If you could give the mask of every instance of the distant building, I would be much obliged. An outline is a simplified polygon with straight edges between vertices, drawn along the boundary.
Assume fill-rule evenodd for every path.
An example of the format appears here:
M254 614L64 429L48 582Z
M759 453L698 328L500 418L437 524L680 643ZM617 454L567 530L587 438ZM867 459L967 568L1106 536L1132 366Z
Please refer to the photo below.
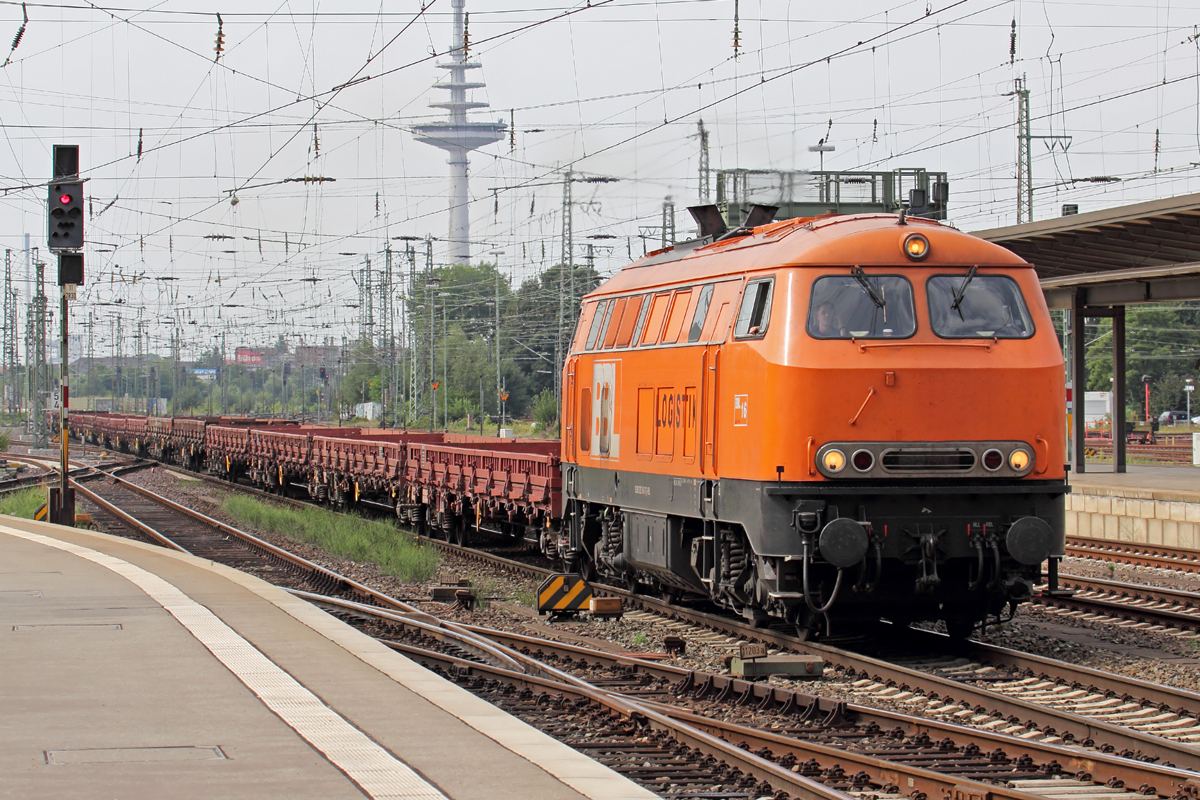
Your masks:
M382 412L382 405L377 402L369 402L367 403L359 403L354 406L354 416L372 421L380 416Z
M335 346L312 346L302 345L295 348L293 356L293 363L298 366L307 368L324 366L331 370L338 362L340 358L340 348Z
M1101 422L1112 419L1113 409L1113 392L1087 391L1085 395L1085 422Z

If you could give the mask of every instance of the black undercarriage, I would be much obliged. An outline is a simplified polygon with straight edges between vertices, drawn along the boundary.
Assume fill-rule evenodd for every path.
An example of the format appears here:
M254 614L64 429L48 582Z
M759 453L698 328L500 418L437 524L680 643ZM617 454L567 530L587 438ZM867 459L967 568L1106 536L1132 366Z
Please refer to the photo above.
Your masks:
M1060 481L907 481L843 483L763 483L743 481L707 481L615 472L567 466L564 484L568 488L563 531L558 547L568 567L648 593L704 596L760 625L783 618L805 632L842 631L883 618L898 623L941 620L953 634L964 635L978 624L1011 612L1031 595L1046 560L1053 570L1063 553L1063 497L1068 488Z

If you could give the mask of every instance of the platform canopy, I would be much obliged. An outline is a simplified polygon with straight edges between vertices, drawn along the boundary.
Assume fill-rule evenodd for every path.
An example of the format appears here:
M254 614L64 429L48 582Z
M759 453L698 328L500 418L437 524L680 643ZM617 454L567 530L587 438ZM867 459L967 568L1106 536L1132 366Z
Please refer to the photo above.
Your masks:
M976 236L1005 246L1034 265L1051 309L1072 309L1076 304L1086 307L1108 307L1151 302L1200 299L1200 194L1193 194L976 232Z
M1134 304L1200 299L1200 194L1192 194L976 232L982 238L1002 245L1034 265L1050 309L1070 310L1068 381L1080 391L1074 395L1081 402L1088 381L1084 333L1086 318L1112 318L1113 397L1125 398L1125 306ZM1080 412L1072 418L1072 459L1076 472L1086 471L1086 416ZM1125 415L1115 413L1112 425L1113 472L1126 472ZM1082 413L1083 402L1075 403Z

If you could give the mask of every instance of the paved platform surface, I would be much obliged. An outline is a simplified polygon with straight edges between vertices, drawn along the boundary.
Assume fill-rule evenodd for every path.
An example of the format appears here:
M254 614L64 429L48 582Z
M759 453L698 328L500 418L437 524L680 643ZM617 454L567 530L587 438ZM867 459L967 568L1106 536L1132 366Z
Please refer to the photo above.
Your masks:
M627 779L510 716L308 604L250 576L199 559L115 537L0 516L0 798L112 798L450 798L454 800L611 799L656 797Z
M1186 498L1155 498L1147 495L1144 499L1177 499L1181 501L1200 502L1200 466L1128 465L1126 473L1112 473L1110 464L1089 465L1086 473L1069 473L1069 484L1084 492L1095 489L1113 491L1133 496L1149 493L1163 493L1193 496Z

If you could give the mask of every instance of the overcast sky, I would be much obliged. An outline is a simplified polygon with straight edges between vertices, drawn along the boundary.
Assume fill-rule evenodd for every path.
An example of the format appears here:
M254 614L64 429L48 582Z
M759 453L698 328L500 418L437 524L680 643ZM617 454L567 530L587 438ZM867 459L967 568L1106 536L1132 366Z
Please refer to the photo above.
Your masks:
M513 138L472 154L471 231L476 260L496 258L517 282L561 261L562 169L619 182L574 185L576 262L592 242L598 270L610 274L659 240L664 197L674 198L679 239L692 234L686 207L699 200L697 121L709 129L712 169L816 170L819 158L807 147L827 138L826 170L878 170L918 167L950 173L952 223L971 231L1016 222L1015 77L1027 76L1035 136L1034 147L1035 218L1057 216L1066 202L1086 211L1200 190L1200 49L1196 3L945 0L927 3L688 0L628 0L528 7L468 0L471 57L483 64L474 98L492 104L478 117L515 122ZM411 126L443 115L427 105L446 96L432 88L451 42L450 0L374 3L240 0L228 6L167 1L142 7L123 1L118 7L79 2L26 4L29 22L0 79L2 244L11 249L22 304L27 300L23 233L45 254L45 196L53 143L79 143L89 199L87 281L72 315L76 327L93 315L97 356L109 354L112 313L120 312L129 354L139 314L161 352L179 324L191 355L227 334L227 344L266 345L284 332L294 344L358 334L356 274L367 257L379 269L386 244L402 252L406 237L432 237L435 264L445 259L447 169L444 152L412 141ZM22 4L0 1L0 38L15 35L22 24ZM225 51L214 61L220 11ZM394 269L407 273L401 252L393 253ZM736 7L740 49L733 50Z

